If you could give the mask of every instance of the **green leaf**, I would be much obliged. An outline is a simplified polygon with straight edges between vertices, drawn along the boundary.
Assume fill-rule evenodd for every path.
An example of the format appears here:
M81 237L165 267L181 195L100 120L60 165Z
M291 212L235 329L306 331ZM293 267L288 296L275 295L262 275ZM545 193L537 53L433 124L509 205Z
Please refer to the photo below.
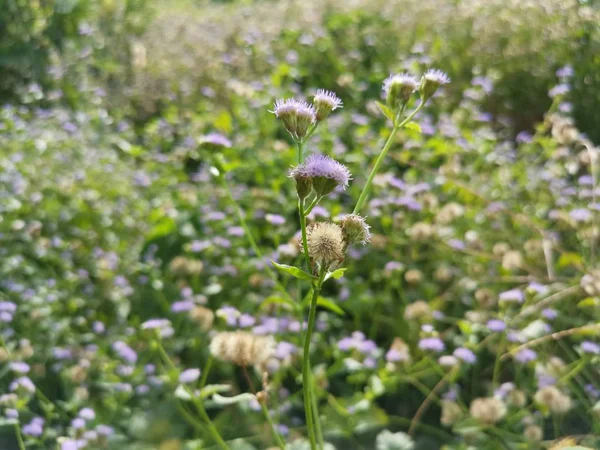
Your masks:
M422 133L422 131L420 125L417 123L412 121L408 123L403 127L414 131L417 131L418 133Z
M325 280L332 278L336 279L336 280L341 278L344 274L347 269L348 268L339 268L332 272L328 272L326 276L325 275Z
M386 105L380 102L376 102L376 104L384 115L393 123L395 122L395 119L393 111Z
M215 393L212 398L215 403L219 405L229 405L236 404L242 402L249 401L256 398L254 394L248 393L243 393L233 397L224 397L220 395Z
M302 270L296 267L277 263L272 260L271 259L271 263L280 271L287 274L291 275L296 278L312 282L317 280L317 278Z
M318 297L317 301L317 305L329 310L338 315L343 316L345 315L345 313L343 309L342 309L335 303L331 300L322 297Z

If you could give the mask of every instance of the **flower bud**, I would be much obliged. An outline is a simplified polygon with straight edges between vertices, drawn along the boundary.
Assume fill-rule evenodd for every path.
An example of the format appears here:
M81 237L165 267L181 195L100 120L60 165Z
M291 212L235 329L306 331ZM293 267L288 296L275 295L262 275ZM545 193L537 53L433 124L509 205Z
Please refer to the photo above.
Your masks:
M316 112L316 121L320 122L329 116L332 111L338 108L342 108L342 102L335 93L321 89L319 89L313 100L313 104L315 108Z
M301 140L306 134L310 125L314 123L316 119L316 114L315 107L305 102L292 99L278 99L275 104L273 112L284 124L287 130L295 140Z
M398 74L396 75L392 75L384 81L384 90L386 94L386 103L395 113L400 106L408 102L410 95L418 88L418 82L416 78L408 74Z
M450 79L447 74L439 70L431 69L425 73L422 78L420 88L421 98L425 101L432 97L439 88L441 86L450 82Z
M298 190L298 178L309 179L317 195L321 197L330 193L338 186L347 186L350 178L350 174L347 168L329 157L317 154L313 154L308 157L305 162L290 170L290 176L296 179ZM307 188L304 184L299 192L299 196L305 192Z
M306 198L310 193L312 189L312 180L310 177L306 177L301 175L297 175L293 178L295 178L296 184L296 188L298 196L301 200Z

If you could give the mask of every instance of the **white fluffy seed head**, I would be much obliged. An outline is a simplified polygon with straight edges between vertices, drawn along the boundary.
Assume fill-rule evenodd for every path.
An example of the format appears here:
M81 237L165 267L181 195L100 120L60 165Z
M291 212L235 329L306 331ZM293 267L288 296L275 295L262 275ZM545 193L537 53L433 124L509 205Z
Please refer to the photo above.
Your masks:
M344 256L346 247L342 228L337 224L326 222L319 222L309 226L307 230L307 243L309 255L313 261L324 267L329 268L340 263L344 260Z
M490 397L488 398L477 398L472 401L470 407L470 413L472 417L486 424L494 424L500 421L507 413L507 409L504 403L499 399Z
M210 344L210 351L212 355L221 360L231 362L241 367L254 366L261 366L274 354L275 346L275 340L271 337L259 336L246 332L238 331L236 332L222 332L215 335Z

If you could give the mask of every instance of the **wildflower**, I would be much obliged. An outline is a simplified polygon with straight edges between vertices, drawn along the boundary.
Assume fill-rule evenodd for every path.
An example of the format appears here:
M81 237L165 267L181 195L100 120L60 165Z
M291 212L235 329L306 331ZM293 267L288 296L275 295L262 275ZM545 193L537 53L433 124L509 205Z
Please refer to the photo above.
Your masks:
M441 417L440 422L445 426L452 426L463 417L463 413L460 407L456 402L447 400L443 400L441 404Z
M519 251L512 250L505 252L502 258L502 267L507 270L517 270L521 268L523 264L523 259L521 254Z
M514 357L517 362L523 363L527 363L536 359L537 358L537 354L535 351L528 348L525 348L516 353Z
M420 270L416 269L411 269L406 272L404 277L406 281L410 284L417 284L421 282L423 278L423 274Z
M342 100L338 98L336 94L330 91L319 89L314 97L313 102L316 112L316 121L319 122L323 120L329 116L332 111L343 106Z
M505 330L506 326L505 322L499 319L490 319L487 323L486 325L489 330L493 332L500 332Z
M290 170L290 176L296 179L298 194L300 198L304 198L311 190L307 187L311 185L319 196L324 196L332 192L338 186L346 187L350 179L350 173L346 167L333 159L323 155L313 154L307 157L305 162Z
M396 75L391 75L384 81L383 88L386 95L386 104L395 112L402 105L409 101L410 96L417 88L419 84L416 78L409 74L394 74Z
M537 403L546 408L553 413L557 413L559 414L564 413L571 409L572 403L571 398L560 391L554 386L546 386L536 392L534 399Z
M379 449L415 450L413 449L415 448L413 439L407 434L403 432L399 432L393 433L388 430L384 430L376 436L376 448Z
M514 389L508 393L507 398L508 403L514 406L519 408L523 407L526 403L526 396L524 392L522 390Z
M273 356L275 349L275 341L270 337L259 336L246 332L239 331L235 332L222 332L215 335L210 344L210 353L219 359L233 363L239 366L245 367L251 365L260 366Z
M182 372L179 377L179 382L182 383L192 383L197 380L200 376L201 372L200 369L194 368L190 369L188 369Z
M397 362L404 361L409 363L411 360L410 349L403 339L399 338L395 338L392 343L388 351L385 356L388 362Z
M21 391L33 394L36 390L36 388L32 381L28 377L24 376L11 382L9 388L11 392L17 391Z
M420 340L418 346L421 350L439 352L443 351L446 348L442 340L436 337L428 337Z
M420 90L423 101L425 101L432 97L439 88L442 85L450 83L450 79L447 74L439 70L433 69L429 69L423 76L421 81Z
M366 222L364 218L355 214L348 214L341 221L341 225L345 242L348 244L358 244L365 245L370 241L371 235L369 231L370 227Z
M500 301L511 302L515 302L522 303L524 300L524 293L519 289L514 289L500 293L499 298Z
M407 305L405 309L404 316L407 320L417 320L425 317L429 317L431 314L431 309L425 301L421 300L418 300L414 302Z
M171 322L167 319L151 319L141 324L141 328L145 330L158 330L159 335L162 337L169 337L173 335L174 331L171 325ZM129 350L133 351L123 343L116 343L115 349L122 354L126 354L130 353ZM128 359L124 355L124 359Z
M307 243L309 255L313 261L324 267L328 268L335 264L339 264L344 260L345 246L344 238L342 228L337 224L325 222L318 222L310 225L307 230Z
M487 424L494 424L500 421L507 413L507 409L504 403L499 399L491 397L485 398L477 398L472 401L470 407L470 412L471 416L480 421Z
M205 307L201 306L197 306L189 312L190 318L196 322L200 325L201 330L205 331L209 330L212 326L214 321L214 315L213 311Z
M600 346L596 343L589 341L583 341L581 344L581 348L582 352L590 354L599 355L600 355Z
M316 121L316 111L314 106L302 101L298 101L293 98L284 100L280 99L275 102L273 112L277 117L283 121L284 125L293 138L300 141L306 134L310 125Z
M542 428L536 425L528 425L525 429L523 434L525 438L529 441L541 441L543 438L543 432Z
M459 364L459 360L454 356L450 355L442 355L438 360L438 364L439 362L440 366L447 367L453 367Z
M231 141L224 136L218 133L210 133L200 137L199 142L200 145L203 145L215 150L222 148L229 148L232 146Z
M454 356L458 358L467 363L472 364L476 361L476 356L473 351L469 349L461 347L454 350L453 355Z

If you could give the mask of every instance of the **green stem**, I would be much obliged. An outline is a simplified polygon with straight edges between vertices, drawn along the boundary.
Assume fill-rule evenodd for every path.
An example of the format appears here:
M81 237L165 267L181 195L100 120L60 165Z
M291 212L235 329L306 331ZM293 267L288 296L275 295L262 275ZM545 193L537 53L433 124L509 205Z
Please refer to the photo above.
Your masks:
M263 413L265 417L271 428L274 437L276 441L278 446L281 450L285 450L285 443L278 432L277 431L267 408L266 405L261 402L261 405Z
M306 217L304 201L303 199L299 199L298 204L299 214L301 227L303 251L306 265L309 272L311 271L311 267L310 258L308 250L307 240Z
M310 308L307 329L303 349L302 373L304 402L307 426L311 448L313 450L317 448L314 424L313 417L311 395L313 395L312 390L312 386L310 374L310 344L316 318L317 301L326 272L323 266L320 271L319 279L313 286L313 293Z
M315 198L308 207L305 211L305 215L308 216L314 208L322 198L323 197L317 196Z
M311 384L312 390L311 395L313 419L314 420L317 437L319 443L319 447L324 450L324 441L322 428L320 422L318 410L318 405L316 393L316 383L311 369L311 375L310 373L311 380Z
M303 154L304 146L304 142L300 141L297 141L298 159L298 163L300 164L302 163L304 159Z
M15 427L15 431L19 447L19 450L26 450L26 446L25 446L21 432L20 425L21 424L17 423L13 426Z
M358 200L352 214L358 214L367 198L373 181L378 171L394 141L394 139L398 130L405 126L418 112L424 105L422 101L413 111L413 112L397 125L395 125L378 157Z

